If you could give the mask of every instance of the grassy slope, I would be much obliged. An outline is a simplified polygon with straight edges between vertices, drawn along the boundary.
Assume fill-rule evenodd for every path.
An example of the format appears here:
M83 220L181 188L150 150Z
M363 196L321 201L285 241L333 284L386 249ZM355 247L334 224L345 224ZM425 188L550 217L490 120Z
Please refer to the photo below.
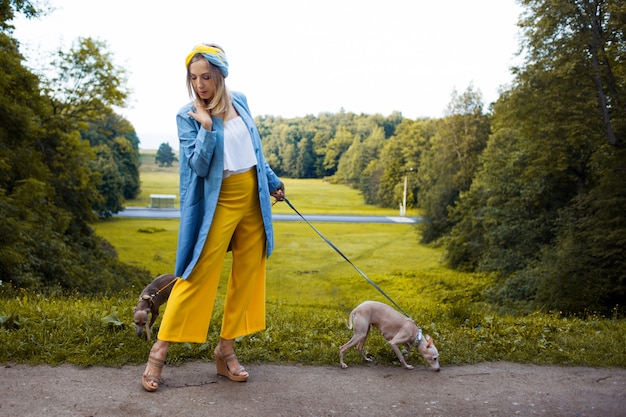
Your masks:
M320 223L314 225L342 251L352 262L408 312L424 330L434 336L444 364L498 360L602 366L626 366L625 339L626 321L595 316L566 318L539 312L527 316L499 315L481 300L480 292L489 282L489 277L449 270L440 265L441 250L420 245L418 231L411 225L348 224ZM238 354L244 362L297 362L313 364L337 364L337 348L351 337L345 323L349 310L365 299L386 300L304 222L276 222L275 227L277 246L268 262L267 305L268 330L239 340ZM108 364L142 363L151 344L134 336L131 311L141 288L130 288L105 297L84 297L61 294L45 296L0 286L0 362ZM155 275L172 271L178 220L115 218L95 225L96 231L114 245L123 261L143 266ZM392 211L363 206L358 193L345 187L316 180L287 180L288 199L303 213L396 214ZM218 295L207 345L174 344L168 359L173 364L190 359L209 359L219 331L221 299ZM142 170L143 195L128 205L144 205L141 197L151 193L171 193L177 186L177 168L161 169L147 165L145 158ZM378 363L393 363L394 355L375 331L366 346ZM346 360L353 363L360 360L356 351L348 351ZM278 212L291 212L285 204L279 203L273 209ZM225 268L220 287L223 292L227 273Z

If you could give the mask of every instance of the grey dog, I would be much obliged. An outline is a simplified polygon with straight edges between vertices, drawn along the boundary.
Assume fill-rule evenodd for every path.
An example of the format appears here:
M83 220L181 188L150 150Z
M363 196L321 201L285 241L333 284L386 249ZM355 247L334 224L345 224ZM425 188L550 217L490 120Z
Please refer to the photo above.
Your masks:
M371 326L378 328L382 335L387 340L403 366L408 369L414 368L406 362L412 346L416 346L418 350L433 370L439 371L438 352L431 336L423 335L421 330L412 319L405 316L386 304L374 301L365 301L351 311L349 318L349 329L354 328L354 334L350 341L340 348L340 364L343 369L349 367L343 362L343 357L346 350L355 345L365 361L373 361L365 355L363 348ZM398 346L404 344L407 348L407 353L404 357Z
M160 306L165 303L168 299L177 277L172 274L163 274L156 278L144 288L139 297L138 303L134 310L134 322L136 326L136 332L137 336L142 336L144 327L145 328L147 339L151 340L150 329L158 316ZM151 315L149 323L148 320L149 314Z

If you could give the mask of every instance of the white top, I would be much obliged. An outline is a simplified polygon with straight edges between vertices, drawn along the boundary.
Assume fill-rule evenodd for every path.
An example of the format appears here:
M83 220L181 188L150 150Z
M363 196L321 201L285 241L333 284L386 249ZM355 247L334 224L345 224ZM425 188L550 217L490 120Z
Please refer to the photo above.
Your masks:
M256 158L252 144L250 133L247 128L241 117L236 117L224 124L224 173L223 177L225 178L233 174L244 172L256 165Z

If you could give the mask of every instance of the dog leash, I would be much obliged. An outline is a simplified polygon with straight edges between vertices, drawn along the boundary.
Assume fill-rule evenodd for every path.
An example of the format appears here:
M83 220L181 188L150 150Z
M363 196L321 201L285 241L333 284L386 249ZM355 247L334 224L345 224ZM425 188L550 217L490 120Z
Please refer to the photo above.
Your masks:
M412 320L412 319L403 309L372 280L364 273L345 255L328 239L316 228L295 208L287 198L284 198L284 200L294 212L300 216L319 236L341 256L366 280L388 300L401 312L407 317Z

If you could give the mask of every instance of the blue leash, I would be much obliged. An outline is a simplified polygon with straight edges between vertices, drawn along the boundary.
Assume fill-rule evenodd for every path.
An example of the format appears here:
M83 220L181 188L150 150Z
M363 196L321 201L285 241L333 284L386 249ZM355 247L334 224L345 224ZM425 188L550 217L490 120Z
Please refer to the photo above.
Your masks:
M319 236L340 255L365 279L376 289L388 300L400 311L407 317L411 320L411 317L392 299L373 281L364 273L347 257L328 239L316 228L294 207L286 197L284 200L294 212L298 214Z

